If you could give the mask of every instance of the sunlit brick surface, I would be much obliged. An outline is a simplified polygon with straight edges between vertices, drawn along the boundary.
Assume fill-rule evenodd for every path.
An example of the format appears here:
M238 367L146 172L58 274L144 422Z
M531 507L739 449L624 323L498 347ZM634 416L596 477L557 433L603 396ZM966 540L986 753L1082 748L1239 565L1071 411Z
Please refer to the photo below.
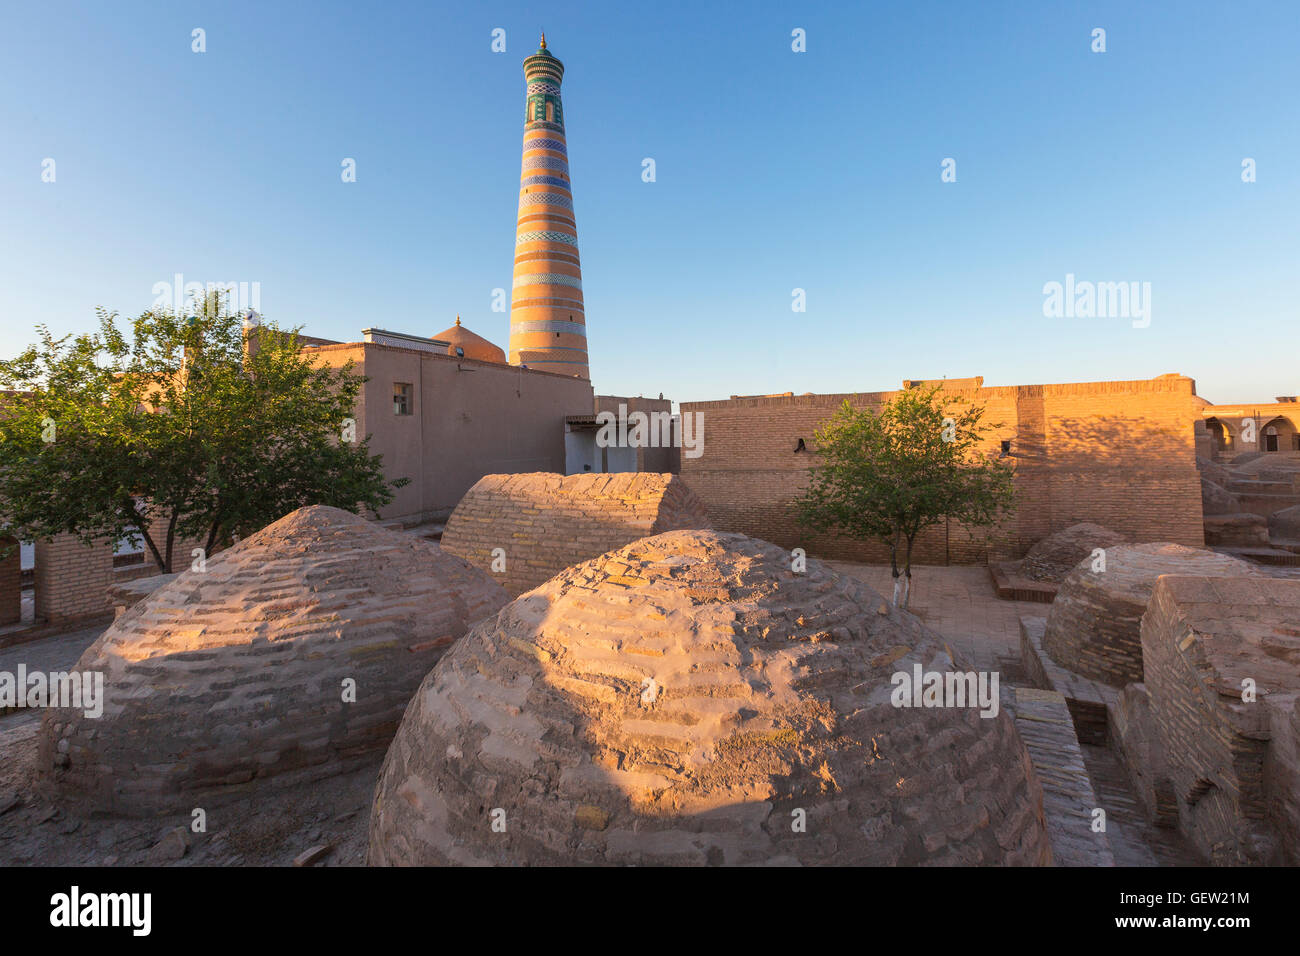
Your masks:
M485 476L470 489L448 520L441 546L497 579L513 597L534 587L569 567L646 536L671 530L712 527L700 501L681 479L673 474L643 473L561 475L546 473Z
M917 664L943 672L957 667L939 636L862 584L815 561L795 574L788 551L744 536L707 531L680 531L649 537L564 572L475 627L440 663L418 691L386 758L373 807L368 858L373 864L1030 864L1050 862L1042 794L1008 712L986 720L970 707L898 709L891 702L891 674Z

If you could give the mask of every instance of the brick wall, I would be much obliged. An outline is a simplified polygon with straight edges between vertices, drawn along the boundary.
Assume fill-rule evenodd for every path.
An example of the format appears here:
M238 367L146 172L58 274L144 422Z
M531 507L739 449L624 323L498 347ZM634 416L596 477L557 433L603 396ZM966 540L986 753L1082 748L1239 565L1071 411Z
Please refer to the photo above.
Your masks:
M21 620L21 559L18 541L11 537L0 536L0 553L11 547L13 552L6 557L0 558L0 626L17 623Z
M91 547L81 544L72 534L59 534L49 541L36 541L35 546L35 617L51 624L59 624L112 614L109 591L113 578L113 547L107 542Z
M581 474L564 477L557 474L534 473L513 475L486 475L469 490L450 516L441 540L442 548L486 572L501 583L512 597L538 586L565 569L646 536L676 529L711 527L700 500L679 477L670 474L648 473ZM505 572L493 571L493 549L504 550Z
M1020 557L1037 540L1083 520L1103 525L1136 541L1163 541L1203 546L1200 482L1195 463L1194 424L1200 415L1193 380L1177 375L1139 381L970 388L948 388L955 395L986 406L986 422L1000 424L987 440L987 450L996 454L1001 440L1011 440L1016 470L1017 510L996 529L972 529L946 524L929 529L918 538L915 557L919 563L974 563L994 558ZM800 438L811 448L814 431L846 400L857 407L879 408L897 392L758 397L682 404L682 411L704 413L703 455L682 460L682 475L704 502L716 527L745 533L788 547L802 546L821 556L877 562L888 560L885 545L808 534L789 511L790 502L804 489L814 454L794 451Z
M1300 722L1295 705L1300 688L1300 638L1293 625L1300 613L1300 582L1258 576L1202 578L1168 575L1159 578L1141 625L1142 655L1151 712L1177 808L1179 828L1204 857L1214 864L1300 864ZM1243 700L1244 679L1254 682L1255 699Z

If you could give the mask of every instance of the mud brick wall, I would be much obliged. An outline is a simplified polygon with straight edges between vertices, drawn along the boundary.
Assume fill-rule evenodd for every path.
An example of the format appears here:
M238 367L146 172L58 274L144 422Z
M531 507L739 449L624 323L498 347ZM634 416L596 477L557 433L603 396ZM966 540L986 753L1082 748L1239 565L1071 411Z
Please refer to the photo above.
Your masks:
M11 537L0 536L0 554L10 547L13 551L6 557L0 557L0 626L16 623L21 620L21 558L18 540Z
M113 546L107 542L91 546L84 545L72 534L60 534L48 541L36 541L35 546L35 617L51 624L62 624L110 615L112 611L109 590L113 582Z
M1300 767L1297 762L1300 686L1300 581L1261 577L1190 577L1171 575L1158 580L1140 631L1151 711L1177 803L1180 829L1211 863L1222 864L1300 864ZM1255 681L1257 701L1242 701L1243 679Z
M979 563L991 558L1016 558L1047 535L1083 521L1103 525L1132 540L1204 545L1200 485L1195 459L1194 423L1200 418L1192 379L1175 375L1139 381L968 388L966 381L948 383L952 394L986 406L985 422L1000 424L987 440L986 451L997 454L1002 440L1010 440L1016 468L1017 510L995 529L967 529L950 523L929 529L918 538L915 558L920 564ZM875 562L889 558L884 544L808 534L790 511L790 503L805 489L814 453L794 451L801 438L811 447L814 432L846 400L856 407L879 408L897 392L759 397L681 404L682 413L701 412L704 424L703 455L682 460L682 476L701 498L717 528L745 533L788 547L802 546L818 556Z
M477 482L459 503L447 523L441 542L442 548L494 576L512 597L534 588L565 569L646 536L672 530L710 528L709 519L700 500L680 477L670 474L646 473L582 474L565 477L552 473L508 474L487 475ZM505 552L505 572L493 572L493 550L501 547Z

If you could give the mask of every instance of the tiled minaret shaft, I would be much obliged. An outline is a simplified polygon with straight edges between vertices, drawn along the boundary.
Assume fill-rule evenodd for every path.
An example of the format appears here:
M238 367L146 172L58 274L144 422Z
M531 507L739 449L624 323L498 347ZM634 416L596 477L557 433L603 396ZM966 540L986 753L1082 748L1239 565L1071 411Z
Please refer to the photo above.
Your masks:
M589 372L581 273L560 91L564 67L547 49L544 34L537 52L523 60L527 94L512 293L509 363L589 379Z

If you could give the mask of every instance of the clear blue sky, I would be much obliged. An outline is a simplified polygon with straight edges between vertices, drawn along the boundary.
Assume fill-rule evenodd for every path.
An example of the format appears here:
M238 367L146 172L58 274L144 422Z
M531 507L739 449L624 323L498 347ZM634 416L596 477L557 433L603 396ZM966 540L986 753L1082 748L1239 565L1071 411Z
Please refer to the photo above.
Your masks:
M894 388L902 378L984 375L989 385L1145 377L1176 371L1196 377L1201 395L1226 403L1300 392L1296 358L1300 337L1300 3L1266 3L561 3L8 3L0 36L0 355L31 342L38 321L64 332L91 328L96 304L133 315L149 307L157 281L258 281L266 317L326 337L355 341L367 325L431 335L455 319L505 346L509 315L491 311L492 289L510 287L524 93L521 59L536 48L539 25L566 68L564 99L596 390L697 400L753 393ZM1042 286L1070 273L1082 280L1151 282L1151 326L1140 330L1123 318L1044 318ZM357 183L340 181L342 158L357 159ZM1092 28L1106 29L1107 53L1090 52ZM1242 158L1256 159L1258 182L1241 182ZM957 182L939 181L943 158L956 159ZM206 30L207 53L190 52L193 28ZM507 52L491 52L492 29L507 30ZM806 30L807 53L791 52L792 29ZM791 312L793 288L806 289L807 312ZM656 160L657 182L641 181L643 158ZM41 182L43 159L56 160L56 182Z

